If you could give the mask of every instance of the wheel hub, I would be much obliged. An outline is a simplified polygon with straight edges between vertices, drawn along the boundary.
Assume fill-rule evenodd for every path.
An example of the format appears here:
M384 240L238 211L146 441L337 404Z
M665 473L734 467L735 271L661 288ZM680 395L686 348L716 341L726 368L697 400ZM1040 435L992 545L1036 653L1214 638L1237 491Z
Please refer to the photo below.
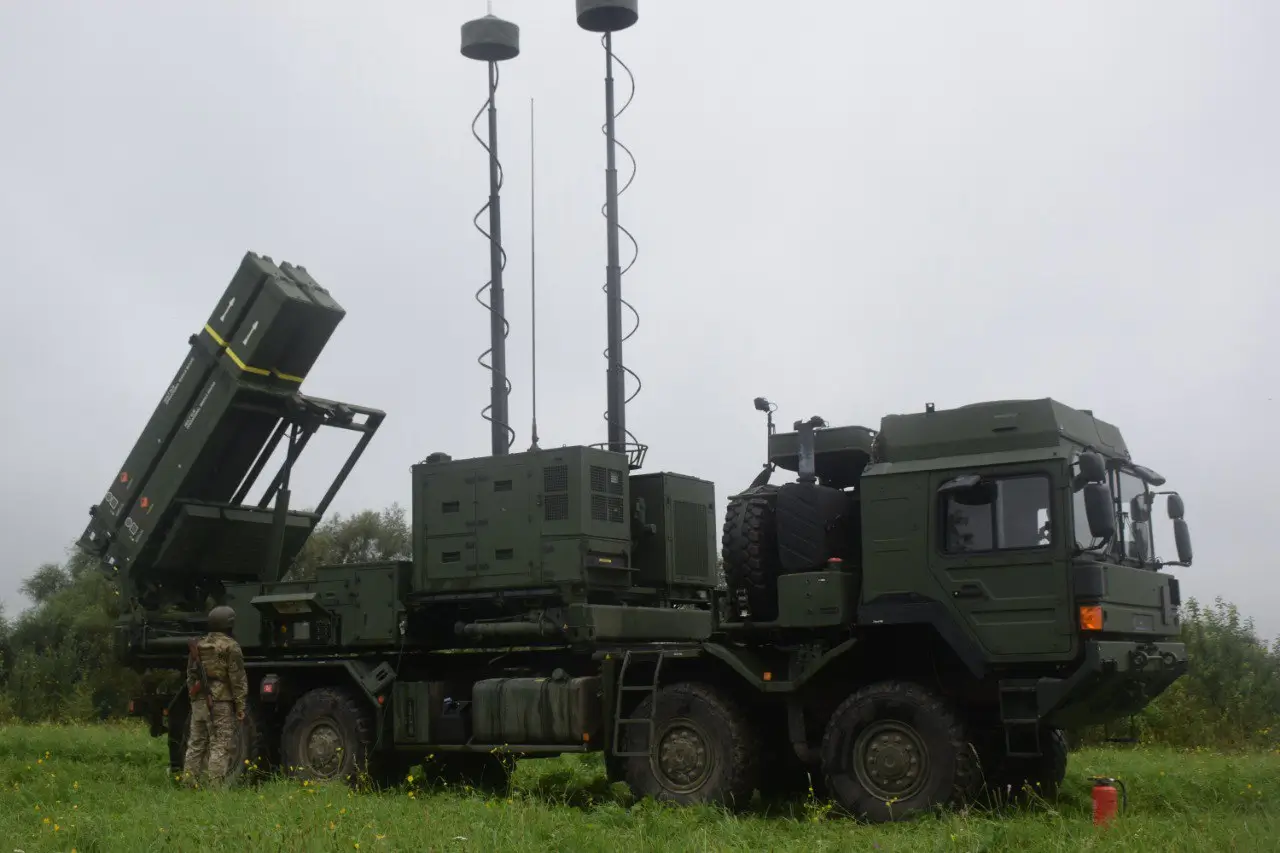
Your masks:
M665 782L666 787L681 793L694 791L701 786L709 775L714 764L704 733L690 720L678 720L672 722L658 734L658 748L656 752L656 771Z
M909 725L896 721L879 721L867 727L858 737L853 747L852 763L859 781L869 792L883 800L904 799L917 792L923 784L929 770L928 751L920 737Z
M324 776L336 775L341 763L342 743L341 735L333 724L328 721L320 721L313 724L306 736L304 751L309 766L318 774Z

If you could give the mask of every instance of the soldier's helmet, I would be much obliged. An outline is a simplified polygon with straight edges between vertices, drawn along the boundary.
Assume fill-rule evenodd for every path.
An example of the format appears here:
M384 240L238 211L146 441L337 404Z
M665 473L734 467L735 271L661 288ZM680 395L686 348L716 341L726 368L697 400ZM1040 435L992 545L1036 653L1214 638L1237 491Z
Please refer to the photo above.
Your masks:
M233 627L235 619L235 611L230 607L223 605L213 608L208 615L208 623L210 631L216 631L225 633L229 633Z

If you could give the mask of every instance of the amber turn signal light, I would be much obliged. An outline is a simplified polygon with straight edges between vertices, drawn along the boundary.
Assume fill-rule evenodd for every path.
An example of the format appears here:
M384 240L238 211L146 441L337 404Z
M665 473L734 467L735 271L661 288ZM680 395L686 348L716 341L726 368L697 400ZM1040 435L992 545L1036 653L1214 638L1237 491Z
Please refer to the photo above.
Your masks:
M1101 631L1103 627L1103 612L1100 606L1092 605L1094 606L1081 606L1079 609L1079 622L1081 630L1088 631Z

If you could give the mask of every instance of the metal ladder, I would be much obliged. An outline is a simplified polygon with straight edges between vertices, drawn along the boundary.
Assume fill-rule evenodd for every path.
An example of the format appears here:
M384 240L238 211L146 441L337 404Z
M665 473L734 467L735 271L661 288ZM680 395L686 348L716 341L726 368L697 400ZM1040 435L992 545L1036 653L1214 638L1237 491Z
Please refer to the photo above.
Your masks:
M662 665L665 655L665 651L640 651L626 650L618 676L617 705L614 712L615 722L612 746L613 755L620 757L645 757L649 755L654 735L654 726L653 715L656 711L657 695ZM622 752L620 746L623 742L622 734L624 725L645 725L647 734L645 751ZM623 698L627 693L648 693L650 697L649 715L644 717L622 717ZM647 682L630 684L627 681L627 675L633 663L644 663L653 661L652 676Z
M1006 755L1013 757L1038 757L1043 753L1040 738L1041 722L1036 713L1036 682L1026 680L1006 680L1001 682L999 688L1001 722L1005 737Z

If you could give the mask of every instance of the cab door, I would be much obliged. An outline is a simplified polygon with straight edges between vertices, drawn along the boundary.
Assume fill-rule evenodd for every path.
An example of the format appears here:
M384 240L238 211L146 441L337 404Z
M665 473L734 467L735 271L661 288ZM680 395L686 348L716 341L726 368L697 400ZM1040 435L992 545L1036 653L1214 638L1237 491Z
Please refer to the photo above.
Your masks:
M939 472L931 475L930 558L933 572L956 612L993 659L1024 660L1063 658L1074 653L1075 634L1073 630L1068 552L1072 531L1064 489L1056 487L1053 467L1044 464Z

